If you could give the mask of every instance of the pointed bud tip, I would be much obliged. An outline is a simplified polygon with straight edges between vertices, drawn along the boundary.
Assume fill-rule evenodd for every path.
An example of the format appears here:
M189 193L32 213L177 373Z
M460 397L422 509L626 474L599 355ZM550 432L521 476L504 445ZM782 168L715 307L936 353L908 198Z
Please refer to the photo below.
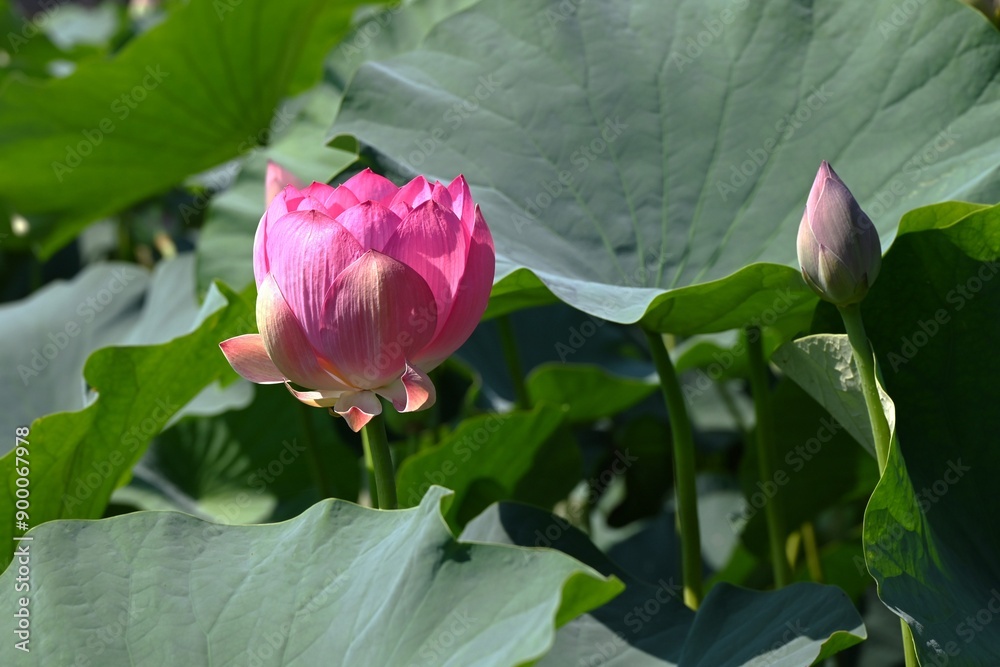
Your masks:
M862 210L850 190L826 160L822 160L809 195L797 237L797 256L806 282L820 297L837 305L845 305L861 301L877 275L881 260L881 249L877 232L870 219Z

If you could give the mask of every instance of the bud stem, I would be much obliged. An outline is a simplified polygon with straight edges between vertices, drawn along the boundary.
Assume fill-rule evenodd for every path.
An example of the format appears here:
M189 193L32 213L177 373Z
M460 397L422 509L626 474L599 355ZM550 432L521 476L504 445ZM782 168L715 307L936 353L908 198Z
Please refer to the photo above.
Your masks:
M860 311L860 305L856 303L839 307L860 375L862 391L864 395L871 422L880 476L884 473L887 464L891 435L879 394L875 374L876 362L874 352L866 334ZM900 620L905 661L906 667L918 667L914 642L910 628L902 618Z
M644 330L659 377L670 420L672 434L676 500L682 549L682 562L685 604L692 609L697 609L702 598L702 563L699 522L697 511L697 498L695 460L695 450L691 425L677 374L660 333Z
M755 326L745 329L750 369L750 381L756 416L755 432L758 458L758 472L760 480L763 484L772 483L775 469L774 432L774 417L769 394L767 363L764 355L761 330ZM788 535L782 510L776 495L766 503L765 508L774 581L776 588L781 588L791 583L791 573L785 547Z
M861 315L859 303L838 307L853 351L854 358L858 367L862 391L869 414L880 475L884 472L887 462L890 439L890 432L880 398L875 373L875 356L867 336Z
M397 509L397 499L393 465L385 427L384 416L380 414L373 417L362 429L362 438L366 460L374 474L375 484L373 491L373 499L377 502L376 506L380 509Z

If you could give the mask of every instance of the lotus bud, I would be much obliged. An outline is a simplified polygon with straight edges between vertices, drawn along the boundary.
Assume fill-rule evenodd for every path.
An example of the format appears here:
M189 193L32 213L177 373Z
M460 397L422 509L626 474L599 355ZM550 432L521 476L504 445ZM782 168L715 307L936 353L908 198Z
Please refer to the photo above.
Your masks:
M844 306L860 302L876 279L881 266L881 247L877 231L850 191L826 161L823 160L811 189L798 233L797 244L798 259L804 280L821 298L838 306Z

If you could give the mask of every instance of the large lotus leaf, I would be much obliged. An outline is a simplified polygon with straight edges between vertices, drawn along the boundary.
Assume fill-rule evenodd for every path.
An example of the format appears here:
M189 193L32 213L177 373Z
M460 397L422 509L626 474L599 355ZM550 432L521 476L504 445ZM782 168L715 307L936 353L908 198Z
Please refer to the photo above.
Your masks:
M276 3L265 0L195 0L178 6L163 23L134 39L112 58L85 61L68 77L43 81L9 80L0 95L0 201L33 220L32 237L47 256L74 237L83 224L176 185L189 175L210 168L265 141L270 126L283 120L271 118L281 97L307 88L319 77L321 56L346 30L357 1L300 0Z
M221 526L173 512L144 512L94 522L62 521L39 527L24 544L31 550L31 591L15 593L16 566L1 575L3 605L14 611L19 595L29 597L32 628L29 653L22 655L9 640L0 648L3 664L70 665L80 656L107 667L166 663L220 666L407 665L426 667L512 667L531 664L548 650L557 627L614 597L623 586L559 552L457 542L441 519L440 506L447 491L435 487L417 509L387 512L368 509L342 501L323 501L293 520L274 525Z
M417 46L436 24L448 17L474 4L479 0L411 0L377 8L361 18L335 48L329 53L325 63L325 78L342 90L353 76L358 67L366 60L378 60L411 50Z
M508 503L494 505L467 526L461 537L466 540L536 547L551 547L569 554L606 575L614 575L626 583L626 591L608 603L560 628L552 651L538 663L539 667L574 667L593 664L635 667L738 667L767 664L784 665L807 665L863 640L866 635L861 619L845 594L835 587L801 582L775 592L752 591L721 583L712 588L695 615L684 605L681 597L682 587L672 579L661 579L652 585L629 575L600 551L582 533L562 519L534 508Z
M94 399L82 375L86 360L93 351L113 345L156 345L188 332L205 317L195 295L194 282L194 256L185 254L171 260L160 262L152 273L138 265L121 262L102 263L89 266L71 281L51 283L24 300L0 306L0 340L4 341L4 363L0 368L0 401L5 407L0 418L0 426L8 433L17 425L25 425L40 417L57 412L81 410ZM214 414L236 407L243 407L252 398L249 383L240 382L221 390L211 386L178 414ZM2 443L0 452L7 453L13 443Z
M253 329L253 308L247 298L225 289L211 291L205 303L207 316L195 329L159 345L107 347L89 356L83 373L87 384L98 396L82 410L41 416L31 422L29 442L30 526L61 518L100 518L111 495L145 451L148 442L195 396L215 380L231 380L235 375L218 348L218 341ZM0 459L0 469L5 482L0 490L0 510L13 517L16 502L15 449ZM0 541L10 546L0 551L0 563L7 564L13 547L14 523L8 522L0 525Z
M905 218L899 236L884 258L882 273L863 305L866 326L878 358L886 391L894 403L897 441L891 449L888 464L865 512L865 558L885 604L909 622L923 664L975 665L996 664L1000 658L1000 625L988 622L1000 612L1000 567L993 555L1000 550L1000 535L993 529L1000 506L994 491L1000 456L996 443L1000 417L996 409L996 380L1000 367L994 344L1000 334L1000 206L972 211L955 223L953 203L922 210L914 232Z
M539 287L520 272L527 269L562 300L595 316L684 334L732 328L755 320L766 325L789 319L801 324L815 303L795 270L795 235L819 161L830 159L875 221L884 240L891 240L903 211L948 197L990 200L1000 196L996 173L1000 140L992 126L1000 96L1000 34L972 10L954 2L919 3L904 14L894 0L781 0L770 3L711 1L485 0L439 24L412 53L361 66L347 91L331 135L372 146L402 170L444 179L464 172L491 225L499 252L498 289L510 278L539 295Z

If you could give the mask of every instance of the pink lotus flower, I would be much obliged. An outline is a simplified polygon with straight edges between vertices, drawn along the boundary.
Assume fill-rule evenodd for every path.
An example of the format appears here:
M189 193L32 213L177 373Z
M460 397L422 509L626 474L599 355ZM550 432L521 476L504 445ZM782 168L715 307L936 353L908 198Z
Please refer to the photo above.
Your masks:
M274 198L260 222L255 238L253 263L258 292L257 319L260 333L235 337L219 344L233 368L246 379L263 384L284 382L299 401L318 407L332 407L356 432L382 410L378 395L388 399L400 413L425 409L435 402L435 389L427 375L469 338L486 308L494 276L495 254L491 235L463 177L446 186L418 177L401 188L367 169L336 188L318 182L300 190L290 185Z

